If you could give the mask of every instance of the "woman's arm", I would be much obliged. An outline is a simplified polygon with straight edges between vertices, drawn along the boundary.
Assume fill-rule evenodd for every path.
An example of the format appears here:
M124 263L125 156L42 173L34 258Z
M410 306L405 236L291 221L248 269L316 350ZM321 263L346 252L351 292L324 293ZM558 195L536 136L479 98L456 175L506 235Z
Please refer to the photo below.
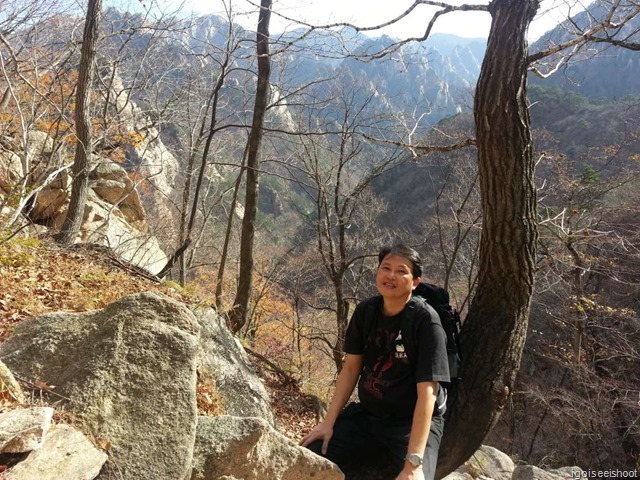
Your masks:
M351 396L359 378L363 363L363 355L359 355L347 354L341 371L338 377L335 390L329 407L324 419L315 427L300 441L300 445L306 446L316 440L323 439L322 453L326 454L329 441L333 433L333 427L339 414Z
M431 420L435 405L438 386L437 382L419 382L417 385L417 392L418 396L413 416L412 425L407 454L415 453L423 457L427 442L431 425ZM422 467L415 467L405 459L405 466L395 480L418 480L424 478Z

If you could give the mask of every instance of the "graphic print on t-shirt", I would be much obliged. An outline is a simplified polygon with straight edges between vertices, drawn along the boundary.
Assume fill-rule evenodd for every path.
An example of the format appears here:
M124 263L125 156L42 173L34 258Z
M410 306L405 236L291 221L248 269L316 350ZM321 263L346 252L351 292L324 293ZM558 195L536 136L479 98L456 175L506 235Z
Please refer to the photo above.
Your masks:
M407 358L407 354L406 354L404 345L402 342L402 332L401 329L398 333L398 335L395 340L395 358L398 359L405 359Z
M397 377L397 371L399 366L408 364L408 360L402 340L402 331L391 331L384 329L377 329L375 333L375 338L373 343L375 346L374 356L375 360L371 369L365 368L363 374L364 378L362 384L363 389L372 397L378 399L382 399L385 394L385 390L390 387L393 382ZM396 373L387 374L393 369Z

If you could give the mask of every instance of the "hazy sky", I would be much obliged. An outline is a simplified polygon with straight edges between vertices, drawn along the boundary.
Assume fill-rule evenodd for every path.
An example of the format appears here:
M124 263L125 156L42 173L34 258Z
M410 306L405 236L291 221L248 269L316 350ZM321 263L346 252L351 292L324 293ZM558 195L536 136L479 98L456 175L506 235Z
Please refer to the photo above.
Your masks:
M396 17L415 2L410 0L274 0L273 11L285 16L316 24L325 24L337 22L349 22L363 27L378 25ZM446 32L467 37L487 37L491 18L487 12L454 12L440 17L434 28L433 32ZM255 28L255 15L246 12L255 12L260 1L242 0L185 0L184 6L200 13L210 13L223 14L225 4L230 5L238 14L236 21L248 28ZM530 28L530 39L534 40L564 19L569 9L567 4L574 4L571 14L577 13L580 8L575 0L543 0L539 15ZM367 33L374 36L385 34L402 38L422 35L435 9L421 4L405 19L386 29ZM277 15L271 17L271 31L275 33L297 26ZM469 1L463 2L455 0L447 3L489 4L487 0Z

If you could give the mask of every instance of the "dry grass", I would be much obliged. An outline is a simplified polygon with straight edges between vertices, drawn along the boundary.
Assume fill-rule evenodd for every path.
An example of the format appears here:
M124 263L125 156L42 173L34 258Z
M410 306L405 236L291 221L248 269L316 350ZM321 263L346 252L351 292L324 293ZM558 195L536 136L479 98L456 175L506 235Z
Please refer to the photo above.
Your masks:
M67 248L26 238L17 238L5 243L0 243L0 341L7 338L16 324L28 318L55 311L80 312L102 308L115 300L124 296L145 291L155 291L186 302L187 297L169 285L155 282L124 270L101 250L75 247Z

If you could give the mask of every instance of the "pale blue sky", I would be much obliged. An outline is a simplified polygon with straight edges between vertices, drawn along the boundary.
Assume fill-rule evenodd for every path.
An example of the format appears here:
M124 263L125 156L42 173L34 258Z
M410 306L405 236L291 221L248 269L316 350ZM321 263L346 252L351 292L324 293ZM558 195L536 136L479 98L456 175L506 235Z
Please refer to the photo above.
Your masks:
M273 10L286 16L316 24L324 24L338 22L349 22L363 27L381 24L397 16L413 4L412 0L275 0ZM434 28L433 32L445 32L467 37L485 37L489 31L490 17L487 12L454 12L440 17ZM255 16L250 13L257 10L256 5L260 0L185 0L183 9L192 9L200 13L210 13L223 14L226 5L231 5L237 16L236 21L247 28L255 28ZM534 40L564 19L572 4L571 14L575 14L582 9L576 0L543 0L539 15L530 28L530 39ZM405 19L383 30L368 33L375 36L385 33L395 37L421 36L435 8L421 5ZM274 15L271 20L271 32L277 32L290 28L296 28L294 24ZM464 1L455 0L447 3L487 4L488 0ZM171 3L175 0L164 0Z

